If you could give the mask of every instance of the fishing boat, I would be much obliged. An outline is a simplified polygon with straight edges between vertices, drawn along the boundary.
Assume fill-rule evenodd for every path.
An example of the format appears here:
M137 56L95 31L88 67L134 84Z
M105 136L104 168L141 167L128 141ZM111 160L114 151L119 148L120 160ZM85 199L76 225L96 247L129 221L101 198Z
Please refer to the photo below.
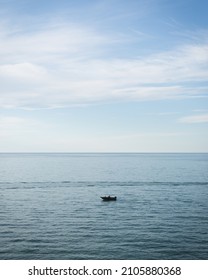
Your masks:
M117 197L116 196L112 196L108 195L110 196L103 196L100 198L104 201L113 201L117 200Z

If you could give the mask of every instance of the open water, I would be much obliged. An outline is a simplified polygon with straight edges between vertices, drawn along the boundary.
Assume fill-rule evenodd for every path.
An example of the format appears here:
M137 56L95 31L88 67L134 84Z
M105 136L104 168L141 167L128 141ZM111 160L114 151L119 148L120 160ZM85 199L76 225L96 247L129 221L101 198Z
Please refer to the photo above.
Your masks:
M0 259L91 259L208 259L208 154L0 154ZM117 195L118 201L102 202L100 195Z

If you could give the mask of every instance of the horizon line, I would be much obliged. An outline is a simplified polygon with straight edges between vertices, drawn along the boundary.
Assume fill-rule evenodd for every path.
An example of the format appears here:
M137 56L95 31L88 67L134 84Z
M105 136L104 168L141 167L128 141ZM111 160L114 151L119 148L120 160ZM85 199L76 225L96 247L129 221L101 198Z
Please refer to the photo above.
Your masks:
M208 151L200 152L192 152L194 151L186 152L165 152L143 152L139 151L131 152L111 152L105 151L107 152L81 152L77 151L73 152L65 151L67 152L59 151L54 152L52 151L39 151L41 152L29 151L25 152L21 151L4 151L0 151L0 154L208 154Z

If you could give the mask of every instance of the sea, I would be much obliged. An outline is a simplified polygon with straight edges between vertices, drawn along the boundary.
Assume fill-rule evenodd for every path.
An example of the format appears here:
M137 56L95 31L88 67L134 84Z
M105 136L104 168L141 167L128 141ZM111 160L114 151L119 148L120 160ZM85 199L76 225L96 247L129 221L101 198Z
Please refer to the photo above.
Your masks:
M162 153L0 153L0 260L134 260L208 260L208 154ZM116 201L103 201L100 197L106 195L118 196Z

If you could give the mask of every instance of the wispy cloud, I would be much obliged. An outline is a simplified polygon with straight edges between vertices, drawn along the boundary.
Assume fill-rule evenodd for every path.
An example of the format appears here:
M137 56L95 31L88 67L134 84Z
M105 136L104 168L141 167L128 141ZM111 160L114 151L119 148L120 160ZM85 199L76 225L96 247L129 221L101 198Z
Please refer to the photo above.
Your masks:
M83 26L75 25L72 23L63 23L65 22L55 23L51 22L43 22L42 25L36 25L28 31L25 26L14 27L8 24L3 23L0 27L1 31L0 41L1 41L0 49L1 59L2 57L1 63L9 60L15 63L29 60L34 63L49 62L54 57L57 59L69 55L73 56L79 54L87 55L93 49L108 42L104 35L102 36L91 28Z
M103 34L92 28L67 22L55 23L50 22L29 32L23 27L17 27L13 30L4 24L0 38L0 81L1 85L0 102L0 107L43 108L64 107L79 104L99 103L105 101L136 100L154 100L196 97L207 95L207 89L199 84L206 81L208 76L208 43L204 42L182 46L172 50L143 57L132 58L114 58L106 55L111 45L118 49L124 38L118 38ZM195 87L193 83L200 83Z
M193 124L200 123L208 123L208 114L202 114L200 115L196 115L184 117L179 120L180 122L184 123L188 123L192 124L193 122Z

